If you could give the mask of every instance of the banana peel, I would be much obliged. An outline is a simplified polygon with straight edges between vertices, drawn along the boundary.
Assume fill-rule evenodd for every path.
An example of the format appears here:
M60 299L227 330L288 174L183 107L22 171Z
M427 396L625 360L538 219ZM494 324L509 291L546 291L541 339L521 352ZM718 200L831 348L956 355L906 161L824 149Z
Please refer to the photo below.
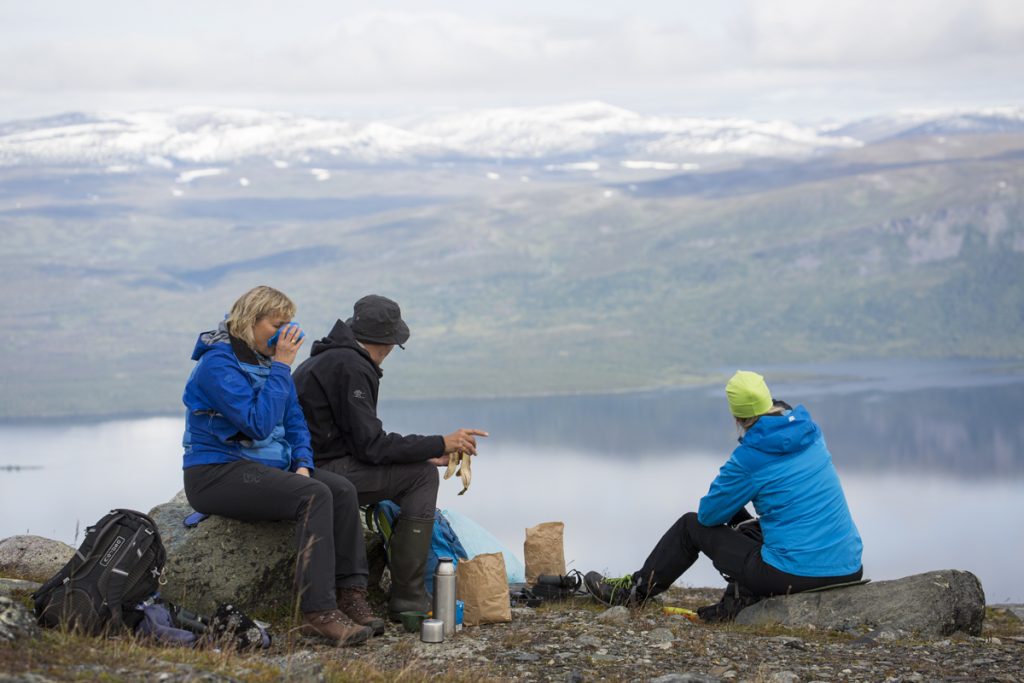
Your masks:
M456 470L461 461L462 452L457 452L450 455L446 471L443 478L446 480L450 479L456 472Z
M471 471L471 454L460 451L450 456L448 465L443 479L448 479L455 475L459 476L463 484L463 488L458 495L464 495L469 488L472 476Z
M463 453L459 470L457 473L461 480L463 485L463 488L458 495L463 495L469 488L471 480L471 455L467 453Z

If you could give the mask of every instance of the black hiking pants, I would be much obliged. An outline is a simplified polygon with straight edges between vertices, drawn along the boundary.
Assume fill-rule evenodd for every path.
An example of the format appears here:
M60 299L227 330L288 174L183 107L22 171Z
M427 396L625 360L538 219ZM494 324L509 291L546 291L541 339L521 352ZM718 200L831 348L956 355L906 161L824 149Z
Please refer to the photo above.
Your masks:
M351 456L321 462L317 468L327 470L343 476L353 484L358 494L359 505L366 505L386 500L391 500L401 507L401 515L421 519L434 519L439 483L438 467L428 462L375 465L365 463Z
M708 527L699 523L697 513L691 512L684 515L664 534L646 560L642 568L634 574L639 599L651 597L668 589L697 559L701 551L711 559L716 569L756 596L783 595L835 584L861 580L862 568L850 575L826 577L803 577L783 572L764 562L761 556L762 541L726 525Z
M355 487L343 477L317 468L308 477L270 467L253 461L241 460L232 463L194 466L184 470L185 493L192 507L199 512L247 521L296 520L296 532L299 554L296 570L296 581L302 613L336 609L335 587L366 587L368 576L365 543Z

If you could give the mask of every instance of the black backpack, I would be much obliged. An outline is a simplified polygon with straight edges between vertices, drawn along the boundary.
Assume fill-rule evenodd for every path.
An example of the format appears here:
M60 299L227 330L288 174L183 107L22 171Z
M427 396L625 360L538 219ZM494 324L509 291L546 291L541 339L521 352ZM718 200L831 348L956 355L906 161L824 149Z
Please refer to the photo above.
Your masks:
M567 600L581 593L580 589L583 584L583 578L578 570L571 570L565 575L539 575L536 582L530 589L534 596L545 602Z
M42 626L72 628L93 635L124 626L127 616L129 621L137 621L140 613L133 609L157 591L166 560L166 554L158 529L151 518L139 512L125 509L115 509L87 529L83 542L75 554L61 570L32 595L37 620Z
M539 575L535 584L530 588L516 583L517 588L510 590L510 600L513 607L523 606L530 607L539 607L541 604L568 600L579 595L584 596L588 594L580 590L584 579L578 570L571 570L565 575Z

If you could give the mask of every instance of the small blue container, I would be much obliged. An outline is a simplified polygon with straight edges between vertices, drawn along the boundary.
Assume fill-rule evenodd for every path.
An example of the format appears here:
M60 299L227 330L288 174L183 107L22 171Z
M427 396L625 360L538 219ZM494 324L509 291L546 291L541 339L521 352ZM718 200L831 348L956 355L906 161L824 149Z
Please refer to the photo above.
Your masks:
M294 322L288 322L283 325L268 339L267 344L268 347L272 347L276 345L278 341L280 333L287 330L292 327L300 327L298 323ZM303 339L305 335L304 331L300 329L300 333L299 340Z
M464 605L464 601L460 600L456 600L455 619L456 624L456 628L461 628L463 624Z

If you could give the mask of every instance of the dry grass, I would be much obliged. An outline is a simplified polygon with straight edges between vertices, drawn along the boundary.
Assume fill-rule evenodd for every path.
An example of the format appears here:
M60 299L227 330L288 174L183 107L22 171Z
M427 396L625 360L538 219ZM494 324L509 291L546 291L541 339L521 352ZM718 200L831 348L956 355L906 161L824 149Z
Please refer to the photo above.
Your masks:
M754 625L740 625L729 622L720 624L702 624L703 628L749 635L764 637L785 636L796 637L813 642L844 642L854 640L857 636L842 632L819 629L784 626L778 624Z
M1020 636L1022 629L1022 622L1018 617L1008 610L1004 608L997 608L987 607L986 609L982 635L986 637L1013 637Z
M269 683L285 680L307 680L320 677L328 683L418 683L437 679L438 673L444 673L444 680L456 683L478 683L485 676L452 670L444 672L425 671L421 663L412 661L401 669L382 671L365 662L347 658L346 649L326 649L309 658L283 656L277 660L282 666L267 661L265 653L241 653L229 650L196 649L155 645L130 637L104 639L50 629L38 638L16 644L0 643L0 671L15 675L32 672L57 681L135 681L167 674L175 681L204 680L220 677L256 683Z
M149 674L192 670L226 676L235 676L238 671L244 670L246 680L259 681L271 681L280 679L279 670L230 651L200 650L154 646L129 636L105 639L56 630L47 630L39 638L16 644L0 646L0 659L4 669L12 673L34 672L58 680L125 680Z

